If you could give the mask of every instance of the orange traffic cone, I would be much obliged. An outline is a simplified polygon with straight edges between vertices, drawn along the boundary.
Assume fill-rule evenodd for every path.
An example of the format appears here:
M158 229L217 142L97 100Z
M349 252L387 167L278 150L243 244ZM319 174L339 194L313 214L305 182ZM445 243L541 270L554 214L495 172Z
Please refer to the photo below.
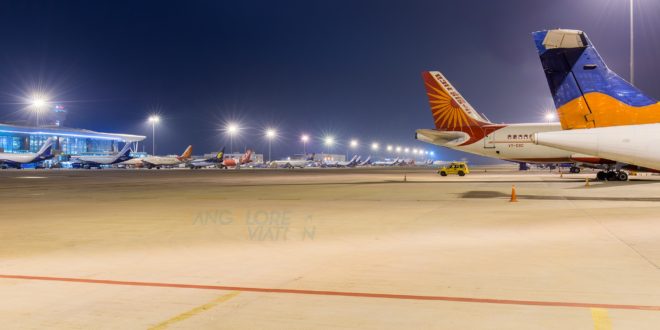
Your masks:
M516 192L515 185L512 185L512 190L511 195L510 202L517 202Z

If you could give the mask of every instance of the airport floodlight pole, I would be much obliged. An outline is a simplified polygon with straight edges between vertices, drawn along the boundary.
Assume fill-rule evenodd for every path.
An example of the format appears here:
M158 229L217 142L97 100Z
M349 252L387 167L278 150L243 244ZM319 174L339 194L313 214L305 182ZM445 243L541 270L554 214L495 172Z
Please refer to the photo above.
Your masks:
M277 135L277 133L275 129L270 128L266 130L266 137L268 140L268 161L270 164L271 160L271 151L272 141Z
M156 124L160 121L160 117L156 115L151 115L148 120L152 125L152 153L153 155L157 154L155 152L155 128Z
M630 0L630 55L630 82L634 87L634 13L634 0Z
M546 114L545 117L549 125L555 118L555 117L554 113L550 112Z
M306 134L304 134L301 136L301 140L303 144L303 154L306 155L306 143L308 142L309 138L310 137Z
M386 149L388 152L392 152L393 150L393 146L391 145L387 145Z
M229 123L226 128L226 131L230 138L230 153L233 153L233 139L235 134L237 134L240 128L239 127L236 123Z
M45 107L47 106L48 102L48 100L44 97L40 95L34 95L30 101L30 105L36 116L36 126L39 127L39 122L40 114Z
M357 148L359 144L357 139L352 139L350 142L350 148L354 150L357 149ZM349 151L347 148L346 156L347 160L349 157Z
M326 155L330 149L334 143L334 137L330 136L326 136L324 140L324 144L326 147Z
M377 142L373 142L371 145L372 152L373 151L378 151L379 149L379 144Z

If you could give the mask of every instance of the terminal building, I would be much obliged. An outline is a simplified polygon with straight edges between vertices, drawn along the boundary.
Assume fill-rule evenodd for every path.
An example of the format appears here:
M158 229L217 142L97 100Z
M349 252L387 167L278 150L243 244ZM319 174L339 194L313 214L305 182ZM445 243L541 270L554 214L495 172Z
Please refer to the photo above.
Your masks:
M133 150L137 150L138 143L144 140L146 136L128 134L96 132L84 129L68 128L63 126L66 116L66 111L63 107L58 105L43 114L36 126L28 123L0 123L0 152L17 153L36 152L49 137L55 138L55 153L63 155L105 154L119 150L124 143L135 143Z

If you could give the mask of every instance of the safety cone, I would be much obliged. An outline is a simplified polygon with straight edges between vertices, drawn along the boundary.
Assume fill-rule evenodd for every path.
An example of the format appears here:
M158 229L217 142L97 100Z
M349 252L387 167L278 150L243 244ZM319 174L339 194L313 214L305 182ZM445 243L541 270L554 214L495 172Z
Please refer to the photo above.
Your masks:
M585 185L585 187L589 187L590 185L589 178L586 178Z
M515 185L512 185L512 190L511 195L510 202L517 202L516 192Z
M407 182L407 176L405 172L404 175L403 182Z

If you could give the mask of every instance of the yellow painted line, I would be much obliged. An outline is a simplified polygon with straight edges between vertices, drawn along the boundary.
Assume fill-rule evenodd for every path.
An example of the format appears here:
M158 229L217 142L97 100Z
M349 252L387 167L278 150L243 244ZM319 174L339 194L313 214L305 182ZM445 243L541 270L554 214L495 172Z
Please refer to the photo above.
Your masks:
M611 322L608 316L607 309L599 308L592 308L591 311L592 317L594 324L594 330L612 330Z
M151 330L160 330L165 329L171 325L175 323L183 321L212 308L219 304L229 300L238 295L241 291L236 291L225 295L223 295L203 305L194 308L158 324L148 329Z

